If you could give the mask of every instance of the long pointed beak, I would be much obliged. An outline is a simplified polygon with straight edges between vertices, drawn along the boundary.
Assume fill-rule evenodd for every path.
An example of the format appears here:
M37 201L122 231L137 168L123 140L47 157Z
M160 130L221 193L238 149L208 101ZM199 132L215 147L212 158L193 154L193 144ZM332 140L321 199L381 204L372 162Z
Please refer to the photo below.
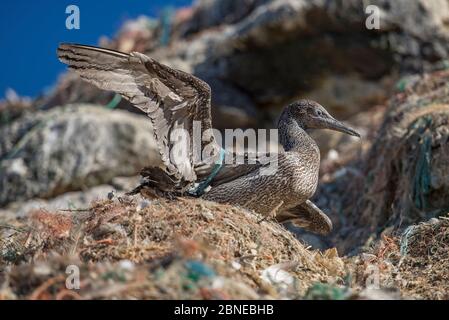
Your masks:
M360 138L360 134L356 131L350 127L337 120L332 118L333 119L326 119L325 124L326 122L326 128L348 134L349 135L355 136Z

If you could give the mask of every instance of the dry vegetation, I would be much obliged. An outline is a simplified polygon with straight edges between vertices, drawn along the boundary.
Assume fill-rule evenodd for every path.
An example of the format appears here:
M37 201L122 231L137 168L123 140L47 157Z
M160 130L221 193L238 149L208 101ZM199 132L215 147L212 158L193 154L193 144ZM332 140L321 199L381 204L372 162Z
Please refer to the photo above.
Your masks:
M145 298L150 299L171 298L188 299L233 298L255 299L262 298L301 298L312 284L320 282L343 285L343 278L346 272L342 261L333 249L323 253L308 250L283 227L274 222L264 220L257 214L229 206L190 199L174 201L158 200L151 202L142 199L122 198L118 200L97 202L89 210L83 211L51 213L44 211L32 212L27 220L10 222L2 228L3 236L2 267L4 272L1 281L3 298L28 298L32 299L63 298ZM66 267L72 263L81 267L81 291L65 290Z
M387 299L394 298L449 299L449 291L447 270L449 266L449 218L443 217L409 227L399 236L384 236L370 248L357 256L340 258L335 248L322 252L309 250L281 225L264 219L255 213L229 206L191 199L146 201L138 196L95 202L90 209L67 212L50 212L39 210L30 213L27 218L10 221L1 225L0 297L4 299L105 299L116 298L135 299L267 299L276 298L301 299ZM80 268L80 290L66 290L66 267L73 264ZM365 285L377 282L383 290L367 290Z

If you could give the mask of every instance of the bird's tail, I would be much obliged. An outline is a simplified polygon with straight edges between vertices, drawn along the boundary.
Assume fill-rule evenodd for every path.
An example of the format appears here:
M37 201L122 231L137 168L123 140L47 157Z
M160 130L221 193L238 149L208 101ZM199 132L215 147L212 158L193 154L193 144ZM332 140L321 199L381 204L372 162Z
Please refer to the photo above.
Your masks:
M323 212L315 205L311 201L307 200L307 201L293 208L287 210L280 213L276 217L277 221L281 223L290 222L294 225L302 228L308 231L322 235L328 235L332 230L332 223L328 216Z
M142 193L143 190L151 190L151 194L155 196L159 196L166 197L170 198L184 195L188 191L192 184L191 182L188 182L182 179L180 180L167 173L166 171L158 167L145 167L140 172L142 179L142 181L140 185L127 194L133 194Z

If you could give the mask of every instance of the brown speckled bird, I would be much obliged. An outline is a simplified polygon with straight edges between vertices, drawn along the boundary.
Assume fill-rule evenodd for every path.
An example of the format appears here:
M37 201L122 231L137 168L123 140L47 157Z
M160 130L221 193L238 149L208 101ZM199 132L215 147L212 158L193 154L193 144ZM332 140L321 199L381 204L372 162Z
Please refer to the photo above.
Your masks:
M194 196L213 201L237 205L256 211L265 216L272 215L280 222L290 221L294 224L314 233L327 234L332 230L332 224L329 218L309 200L315 192L317 186L320 161L320 156L317 144L306 132L310 129L331 129L359 137L358 133L335 119L318 103L308 100L302 100L292 103L283 110L278 123L279 140L284 150L276 154L277 168L276 173L269 175L260 173L271 163L259 161L241 163L223 163L223 159L228 156L235 157L233 152L223 151L216 141L212 131L211 110L211 89L206 83L190 74L166 66L143 54L134 52L130 54L94 47L72 44L61 44L58 49L58 57L85 80L101 89L114 91L120 94L149 116L153 125L153 131L163 164L159 167L147 167L142 170L143 183L134 191L139 191L143 194L173 196ZM170 134L177 129L183 129L192 135L194 121L200 122L203 135L200 149L209 148L208 159L197 159L191 150L184 159L174 161L170 155L175 144L169 141ZM245 159L249 158L249 154L245 154Z

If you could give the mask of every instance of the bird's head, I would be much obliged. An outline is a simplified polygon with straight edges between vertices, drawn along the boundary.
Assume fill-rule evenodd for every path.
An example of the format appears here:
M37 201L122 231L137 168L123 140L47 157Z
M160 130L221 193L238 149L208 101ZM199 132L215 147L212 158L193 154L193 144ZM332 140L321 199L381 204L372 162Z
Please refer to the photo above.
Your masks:
M318 103L314 101L308 100L300 100L290 104L287 108L287 113L297 121L300 126L304 129L328 129L337 131L345 133L353 136L360 137L360 134L350 127L337 120L330 115L325 108Z

